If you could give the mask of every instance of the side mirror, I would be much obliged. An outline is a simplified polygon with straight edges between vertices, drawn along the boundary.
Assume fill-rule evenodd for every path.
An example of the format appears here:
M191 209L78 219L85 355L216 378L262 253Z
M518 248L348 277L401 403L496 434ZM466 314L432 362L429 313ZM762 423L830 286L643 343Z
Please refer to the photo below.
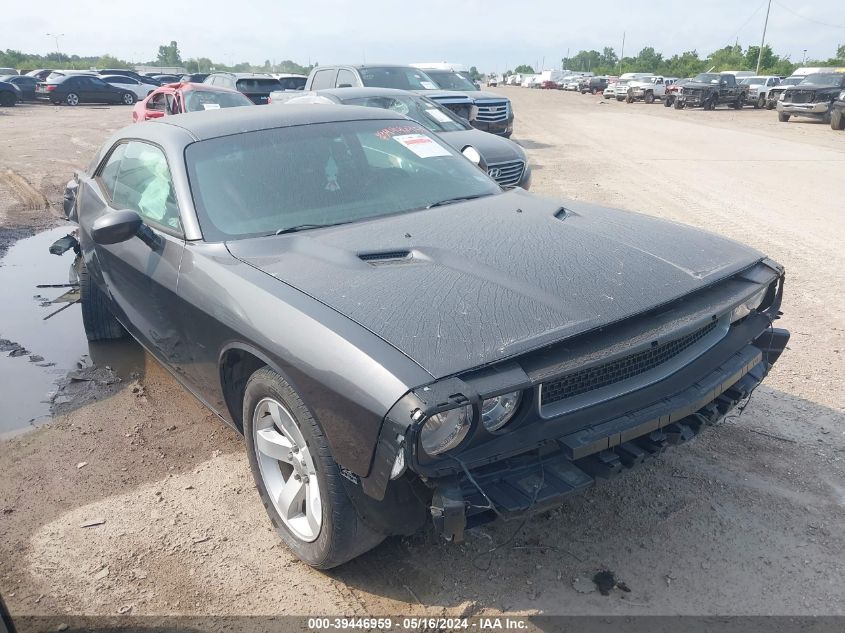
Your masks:
M139 234L143 226L143 221L137 212L130 210L118 210L105 213L94 222L91 233L93 239L97 244L108 245L126 241Z

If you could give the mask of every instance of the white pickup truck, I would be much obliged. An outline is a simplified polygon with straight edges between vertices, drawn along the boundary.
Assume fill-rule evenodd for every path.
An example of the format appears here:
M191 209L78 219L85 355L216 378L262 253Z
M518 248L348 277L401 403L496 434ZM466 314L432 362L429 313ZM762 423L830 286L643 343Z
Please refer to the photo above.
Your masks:
M751 76L747 77L738 78L738 83L748 86L747 101L753 105L755 109L765 108L768 97L768 94L770 89L781 84L781 79L777 76Z
M674 82L676 78L666 78L662 76L652 76L630 80L627 85L627 91L625 99L627 103L633 103L634 101L641 100L648 104L652 103L657 99L663 99L666 94L666 88Z

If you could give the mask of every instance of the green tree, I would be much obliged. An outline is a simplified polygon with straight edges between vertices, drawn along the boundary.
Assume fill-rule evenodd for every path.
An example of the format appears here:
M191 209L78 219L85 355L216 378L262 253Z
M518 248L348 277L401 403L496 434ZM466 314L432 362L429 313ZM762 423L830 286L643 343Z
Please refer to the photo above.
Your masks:
M712 53L707 59L708 65L708 70L711 66L715 71L730 70L743 70L748 69L746 62L746 58L742 51L742 47L738 45L727 46Z
M178 48L177 41L171 41L169 45L163 45L159 46L158 54L156 62L158 66L182 66L183 63Z
M476 66L471 66L469 73L473 80L478 81L480 81L484 77L478 70Z
M514 69L514 74L536 74L534 68L529 65L522 64L518 66Z

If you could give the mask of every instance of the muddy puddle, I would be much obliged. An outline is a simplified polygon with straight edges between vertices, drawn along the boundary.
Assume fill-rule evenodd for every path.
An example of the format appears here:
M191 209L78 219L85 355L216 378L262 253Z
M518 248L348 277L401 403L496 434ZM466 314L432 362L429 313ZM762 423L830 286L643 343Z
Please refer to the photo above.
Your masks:
M0 437L7 437L49 420L52 411L77 406L102 396L143 367L143 352L132 340L109 343L88 343L84 334L80 306L66 301L53 302L73 288L37 288L39 284L67 284L73 280L71 276L72 251L61 256L49 255L48 248L53 242L67 234L74 227L67 225L17 241L0 261ZM47 316L66 306L63 310L46 320Z

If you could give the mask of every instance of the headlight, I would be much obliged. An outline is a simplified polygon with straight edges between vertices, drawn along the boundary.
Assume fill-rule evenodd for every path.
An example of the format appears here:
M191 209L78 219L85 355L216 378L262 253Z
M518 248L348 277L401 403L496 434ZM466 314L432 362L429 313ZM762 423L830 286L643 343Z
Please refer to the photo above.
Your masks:
M482 402L481 409L482 421L486 429L491 432L495 432L503 427L511 420L517 409L521 398L521 393L517 391L486 399Z
M471 146L467 146L462 150L462 154L475 164L479 165L481 161L481 156L479 152L475 148Z
M753 295L746 301L735 308L734 309L731 315L731 323L735 323L757 309L762 303L768 290L768 287L762 289Z
M783 94L782 92L778 98L778 100L783 101L786 95L786 94L784 91Z
M838 96L838 100L843 101L845 101L845 91L841 91Z
M455 447L465 438L470 428L472 417L472 406L464 406L432 415L424 424L420 433L420 440L423 450L430 455L438 455Z

